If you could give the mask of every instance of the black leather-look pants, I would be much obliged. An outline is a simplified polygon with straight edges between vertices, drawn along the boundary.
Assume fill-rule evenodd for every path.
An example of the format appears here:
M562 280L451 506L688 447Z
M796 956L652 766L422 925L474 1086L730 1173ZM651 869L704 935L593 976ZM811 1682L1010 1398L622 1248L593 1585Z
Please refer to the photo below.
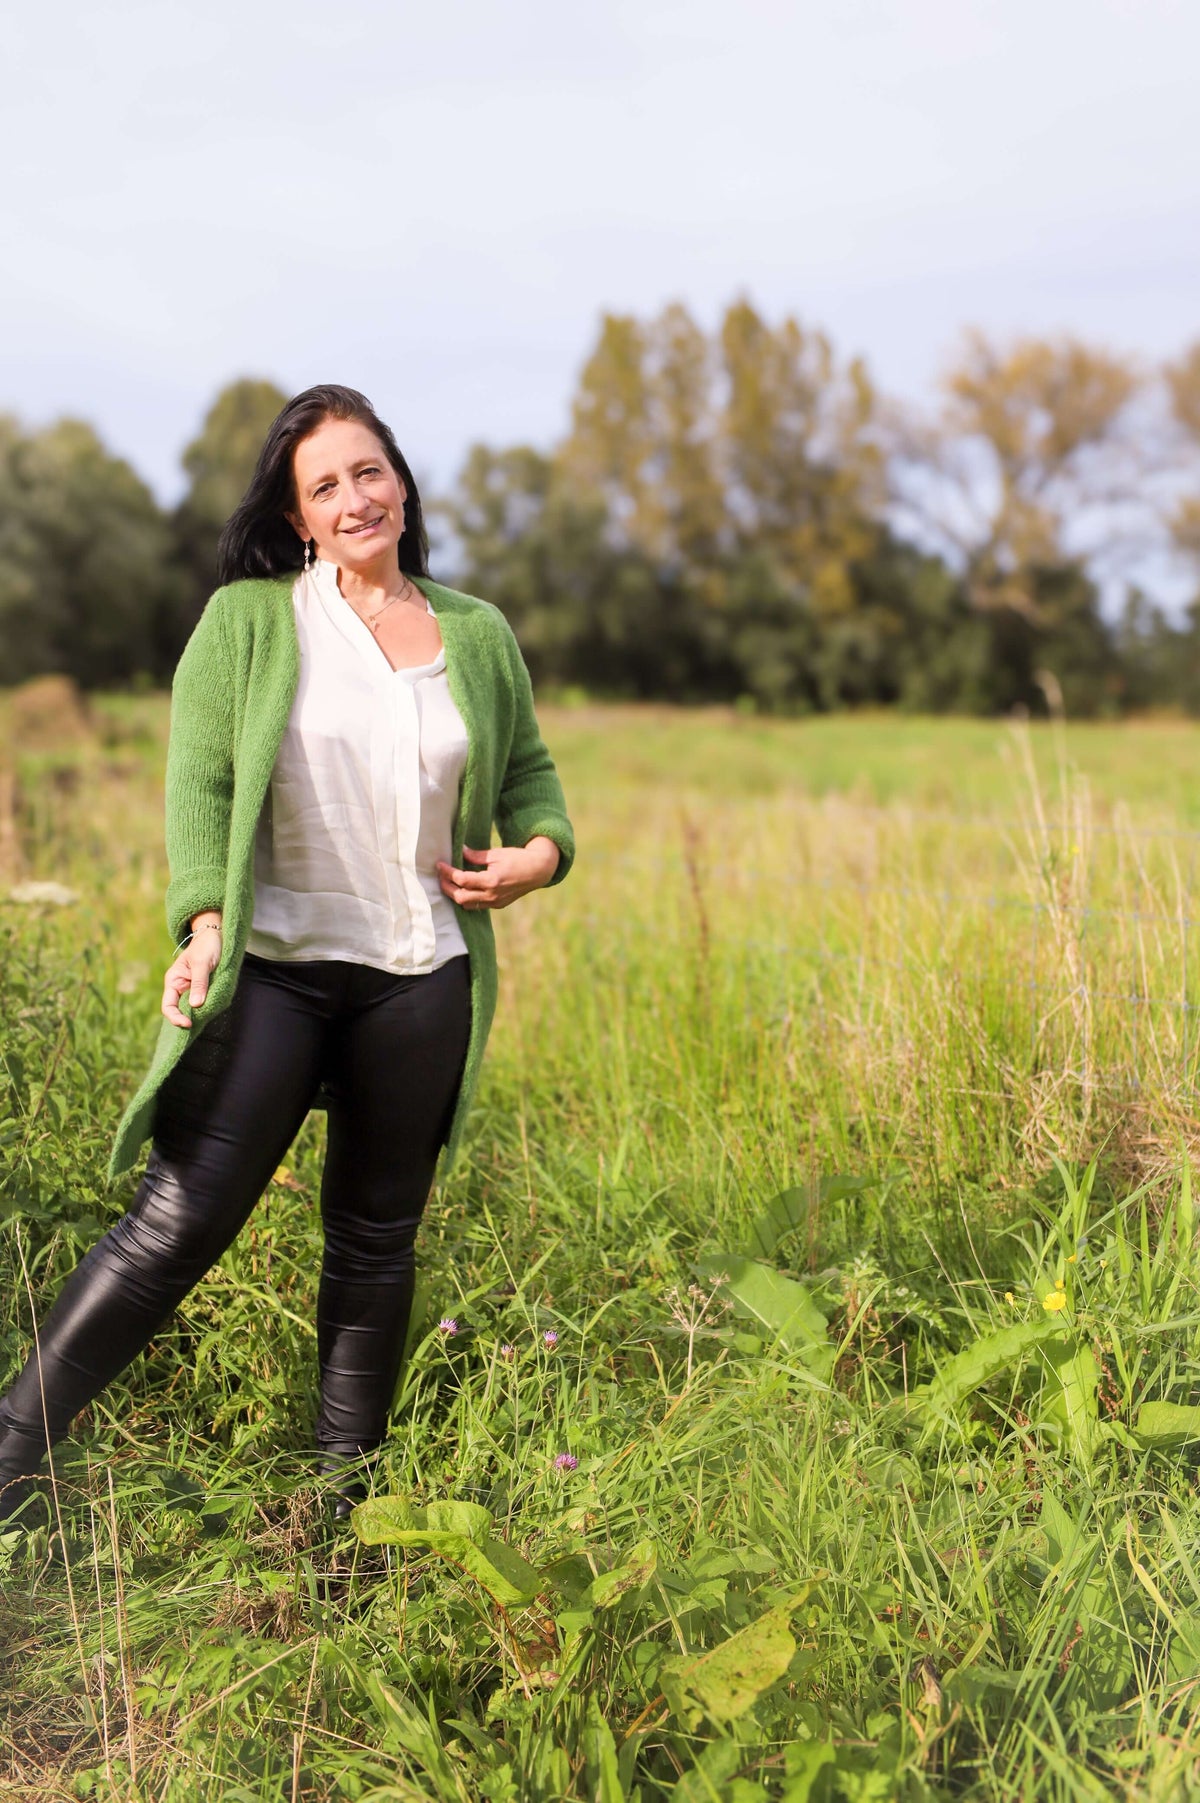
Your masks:
M378 1446L384 1436L412 1301L415 1238L457 1096L470 1027L469 960L457 956L430 974L402 977L368 966L332 961L276 962L246 954L233 1001L186 1049L157 1095L152 1149L131 1208L87 1254L66 1282L37 1336L36 1348L0 1405L0 1481L34 1471L80 1410L132 1360L236 1236L291 1144L322 1084L328 1109L327 1150L320 1195L325 1250L317 1303L320 1403L316 1442L328 1454L348 1458Z

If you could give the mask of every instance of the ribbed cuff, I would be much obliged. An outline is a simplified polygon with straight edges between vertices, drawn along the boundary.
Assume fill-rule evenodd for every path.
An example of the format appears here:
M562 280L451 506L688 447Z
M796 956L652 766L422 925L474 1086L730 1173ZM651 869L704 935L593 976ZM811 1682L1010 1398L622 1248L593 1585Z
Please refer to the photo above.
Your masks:
M565 878L574 861L575 845L573 833L565 828L561 818L552 818L542 822L536 822L526 830L523 823L521 843L526 844L535 837L546 836L559 848L560 858L554 874L546 886L554 886Z
M190 921L197 913L206 910L224 911L226 876L224 867L195 867L181 873L169 883L166 896L166 913L168 928L173 942L177 944L187 933Z

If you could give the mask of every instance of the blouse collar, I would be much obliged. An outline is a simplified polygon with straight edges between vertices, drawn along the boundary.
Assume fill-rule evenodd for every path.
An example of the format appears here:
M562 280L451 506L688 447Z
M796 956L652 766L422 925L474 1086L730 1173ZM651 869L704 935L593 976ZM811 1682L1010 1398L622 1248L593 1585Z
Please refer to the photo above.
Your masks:
M301 583L311 584L311 591L323 605L334 623L348 640L365 653L374 635L368 624L346 600L337 583L337 564L317 557L307 569L301 572ZM390 671L386 659L376 645L370 652L369 658L372 668L381 667L386 676L416 681L426 676L438 674L446 668L444 641L443 647L429 663ZM436 612L420 580L410 578L425 601L427 612L436 619Z

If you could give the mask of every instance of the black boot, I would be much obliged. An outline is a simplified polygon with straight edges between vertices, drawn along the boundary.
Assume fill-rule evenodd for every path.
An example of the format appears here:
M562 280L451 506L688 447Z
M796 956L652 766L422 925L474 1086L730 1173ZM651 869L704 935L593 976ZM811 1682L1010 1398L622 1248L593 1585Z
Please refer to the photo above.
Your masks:
M27 1433L20 1429L0 1423L0 1524L14 1519L38 1488L38 1475L45 1457L45 1437Z
M334 1500L334 1521L347 1520L355 1506L366 1498L369 1492L369 1484L361 1455L326 1452L321 1455L319 1469L322 1476L331 1479L330 1493Z
M17 1523L21 1517L20 1525L29 1525L33 1512L24 1507L39 1491L39 1483L36 1475L11 1472L0 1469L0 1529L10 1523Z

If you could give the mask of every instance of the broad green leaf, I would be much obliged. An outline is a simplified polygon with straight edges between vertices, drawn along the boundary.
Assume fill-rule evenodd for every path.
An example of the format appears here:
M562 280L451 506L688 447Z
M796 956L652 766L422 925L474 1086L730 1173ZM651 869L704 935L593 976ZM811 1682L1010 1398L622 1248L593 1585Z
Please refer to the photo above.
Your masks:
M1098 1414L1097 1391L1100 1373L1098 1364L1089 1346L1081 1344L1065 1334L1049 1341L1043 1350L1050 1371L1044 1401L1044 1415L1061 1429L1067 1446L1084 1465L1090 1465L1098 1439Z
M544 1578L572 1605L582 1605L589 1599L594 1573L592 1567L582 1554L571 1553L554 1560L544 1568Z
M580 1635L593 1626L595 1619L595 1612L591 1605L570 1607L560 1610L555 1618L564 1644Z
M746 1760L746 1749L734 1740L720 1739L711 1742L704 1748L694 1768L682 1776L669 1793L673 1803L713 1803L713 1799L724 1799L729 1795L728 1782Z
M814 1374L826 1381L831 1374L837 1350L828 1342L826 1320L806 1286L757 1261L732 1255L710 1254L698 1261L698 1269L709 1283L724 1275L723 1293L737 1313L760 1324L783 1350L799 1358Z
M208 1500L205 1488L187 1472L173 1467L167 1467L162 1474L162 1482L167 1500L165 1506L169 1509L176 1509L198 1514L203 1510Z
M419 1509L397 1495L372 1498L354 1508L351 1518L356 1534L366 1545L389 1544L433 1552L467 1572L502 1606L513 1607L528 1603L544 1585L544 1579L513 1548L489 1535L493 1516L480 1505L452 1501L436 1502Z
M1138 1411L1133 1431L1138 1441L1146 1447L1175 1447L1200 1438L1200 1406L1174 1404L1165 1400L1142 1403Z
M493 1570L509 1584L513 1591L526 1600L546 1588L546 1581L538 1569L534 1567L514 1548L506 1542L490 1536L484 1541L482 1550Z
M836 1752L830 1742L811 1740L794 1744L788 1748L786 1756L786 1780L780 1803L810 1803L814 1784L825 1769L836 1764Z
M1139 1453L1147 1450L1137 1438L1122 1423L1115 1421L1104 1421L1099 1423L1097 1431L1100 1440L1112 1440L1130 1450Z
M1051 1564L1071 1569L1083 1559L1091 1559L1095 1549L1095 1536L1080 1526L1067 1511L1060 1498L1047 1486L1043 1491L1039 1525L1046 1536Z
M1190 1612L1184 1612L1178 1616L1173 1625L1168 1668L1172 1679L1193 1684L1200 1676L1200 1615Z
M810 1224L815 1210L824 1204L869 1191L878 1186L878 1179L833 1175L811 1185L790 1188L780 1193L752 1223L748 1231L745 1250L750 1257L770 1259L789 1234Z
M490 1532L493 1521L491 1512L479 1504L449 1500L436 1501L425 1507L414 1506L404 1497L397 1495L380 1495L359 1504L353 1512L354 1527L360 1539L369 1544L393 1543L393 1536L398 1533L429 1532L460 1536L481 1545Z
M592 1695L589 1701L586 1724L583 1731L583 1748L587 1769L588 1793L595 1803L626 1803L626 1793L620 1779L615 1741L612 1731L602 1713L596 1696Z
M696 1657L675 1656L663 1662L659 1680L673 1708L685 1695L695 1699L713 1721L729 1722L744 1714L762 1693L785 1676L797 1647L789 1625L794 1603L771 1610L712 1650Z
M1059 1333L1056 1321L1047 1318L1040 1321L1013 1324L982 1337L940 1366L933 1380L909 1393L908 1405L935 1417L946 1417L954 1406L1001 1372L1022 1359L1035 1347Z
M656 1545L651 1540L639 1542L622 1560L617 1566L596 1576L590 1587L590 1598L595 1607L611 1608L627 1597L644 1589L656 1572L658 1559Z
M763 1575L776 1571L777 1559L771 1555L744 1548L727 1548L710 1543L694 1551L686 1561L677 1565L660 1567L658 1576L665 1589L678 1595L690 1595L700 1586L710 1581L744 1573Z

